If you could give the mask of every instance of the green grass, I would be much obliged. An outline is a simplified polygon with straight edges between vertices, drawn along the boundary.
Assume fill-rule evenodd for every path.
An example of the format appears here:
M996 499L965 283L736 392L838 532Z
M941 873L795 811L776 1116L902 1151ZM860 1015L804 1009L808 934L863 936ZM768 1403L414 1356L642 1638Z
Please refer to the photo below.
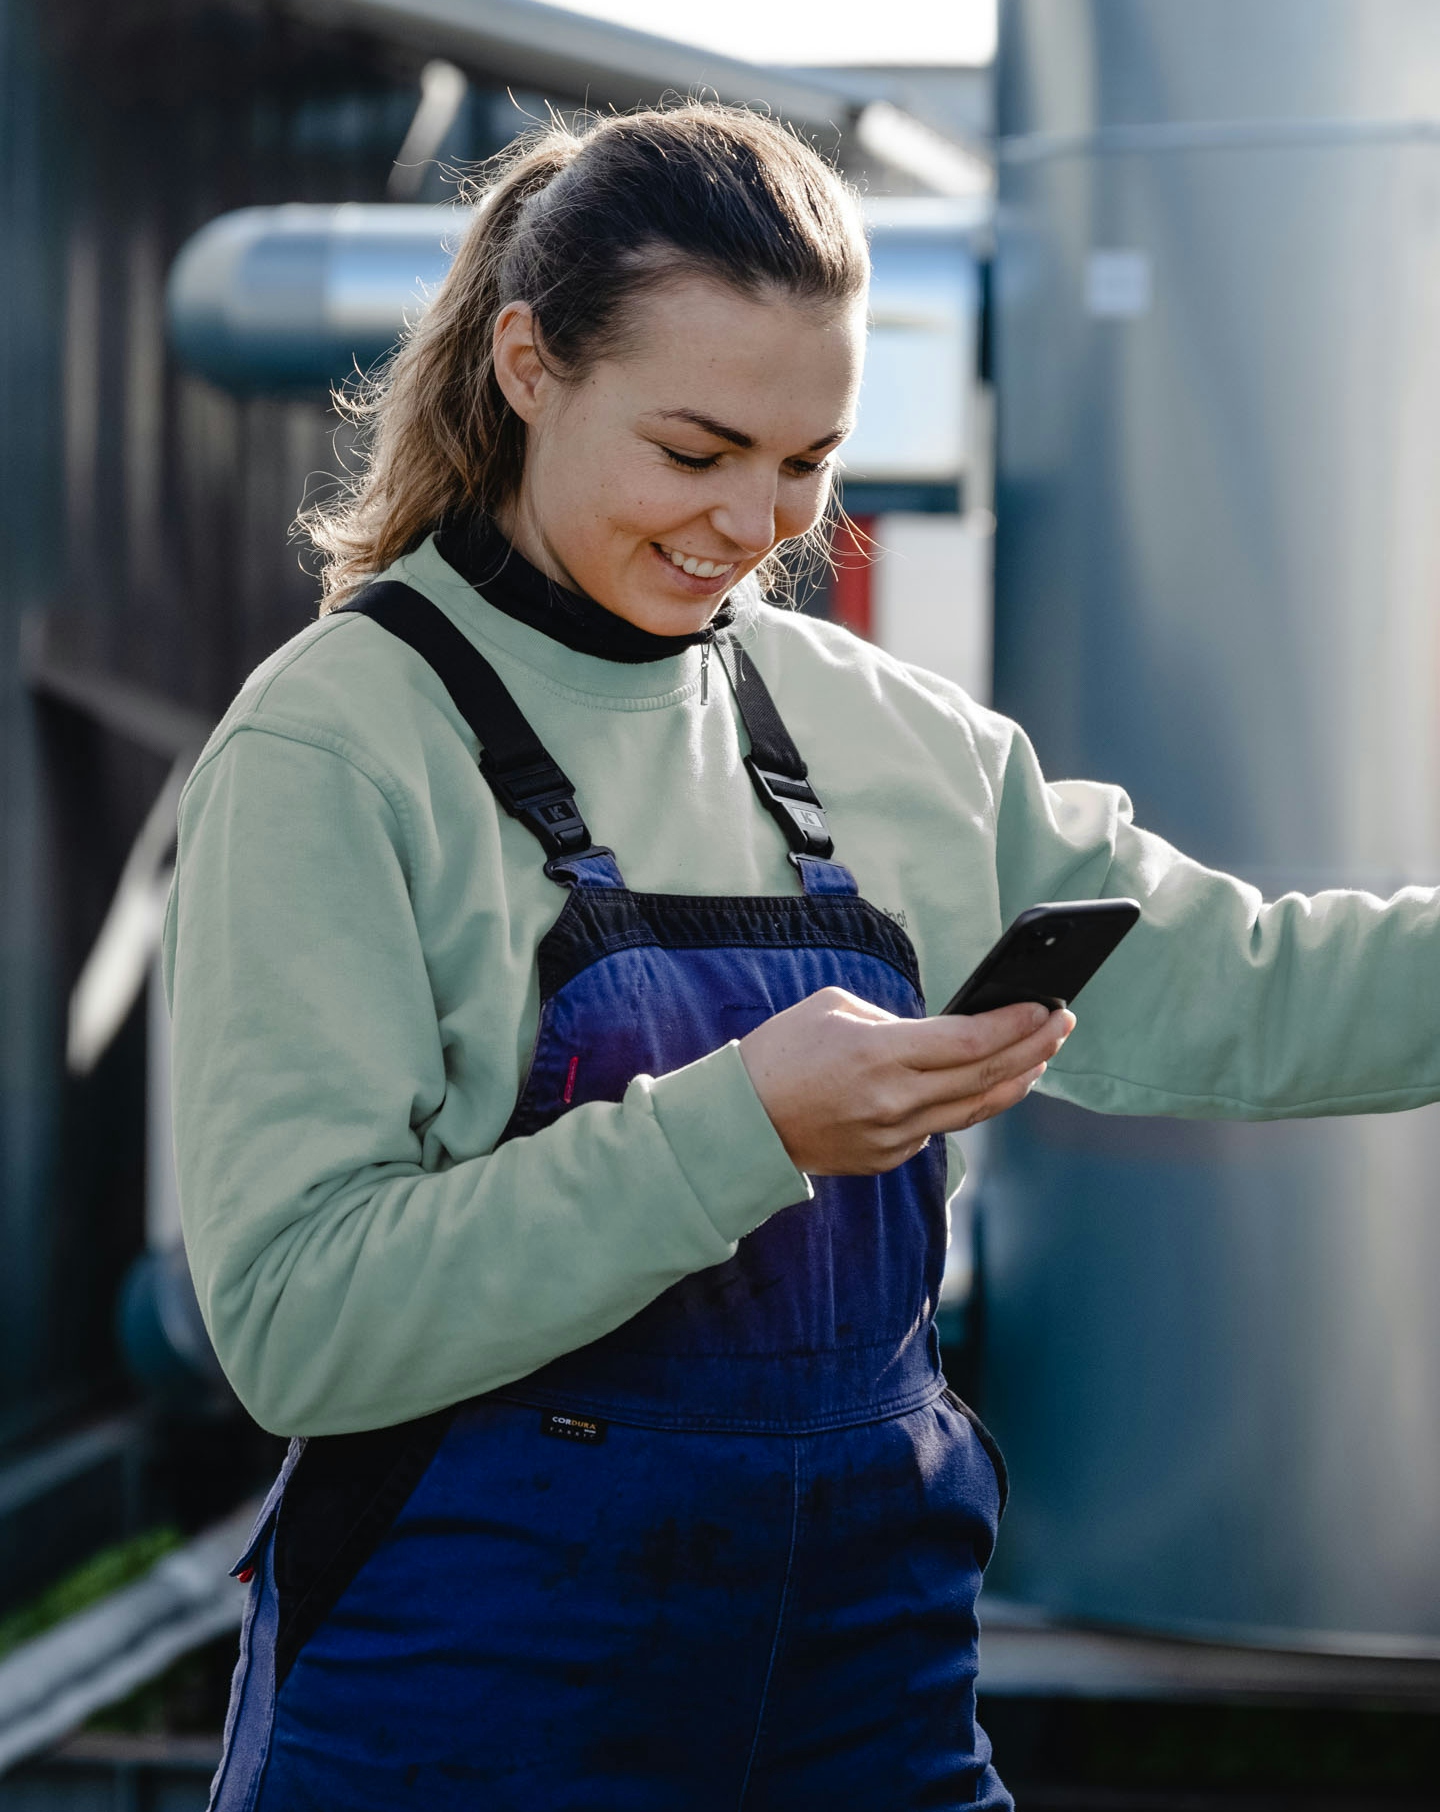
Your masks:
M168 1526L146 1531L99 1551L33 1598L0 1618L0 1658L70 1617L90 1607L113 1592L141 1578L159 1559L182 1545L181 1532Z

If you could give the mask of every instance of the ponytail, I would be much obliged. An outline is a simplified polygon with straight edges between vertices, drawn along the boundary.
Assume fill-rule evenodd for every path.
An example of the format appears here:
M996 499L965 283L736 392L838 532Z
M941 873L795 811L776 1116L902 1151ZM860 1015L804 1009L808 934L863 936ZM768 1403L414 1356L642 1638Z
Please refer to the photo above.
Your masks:
M869 267L855 200L830 168L792 133L744 110L692 102L684 106L598 120L579 132L558 123L519 141L461 189L477 211L433 300L379 374L336 398L337 408L361 431L363 467L340 501L303 510L297 524L322 554L323 613L432 532L445 517L477 510L493 513L520 488L526 430L503 396L494 372L493 337L498 314L513 300L532 305L550 364L572 379L622 342L628 303L658 278L683 272L710 276L748 295L774 288L819 303L848 301L863 291Z

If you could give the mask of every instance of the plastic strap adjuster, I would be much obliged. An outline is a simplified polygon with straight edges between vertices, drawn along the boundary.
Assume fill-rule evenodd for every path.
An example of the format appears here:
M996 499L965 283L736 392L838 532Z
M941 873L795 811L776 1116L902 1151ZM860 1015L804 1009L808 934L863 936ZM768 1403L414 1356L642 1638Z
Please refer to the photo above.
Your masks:
M504 809L535 835L551 859L578 855L592 848L591 835L576 805L574 785L553 762L545 761L518 768L498 769L485 751L479 760L482 773Z
M762 768L751 754L743 759L760 799L782 828L793 853L827 859L833 855L834 847L821 802L808 782Z

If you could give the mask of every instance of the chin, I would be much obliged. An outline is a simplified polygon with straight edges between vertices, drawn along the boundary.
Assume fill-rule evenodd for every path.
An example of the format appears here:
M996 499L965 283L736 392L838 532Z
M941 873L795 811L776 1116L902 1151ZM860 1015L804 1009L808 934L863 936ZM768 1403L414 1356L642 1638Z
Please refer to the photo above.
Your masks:
M701 606L691 602L681 603L667 601L638 609L630 608L617 612L637 627L656 635L675 636L694 634L703 629L719 609L724 600L724 593Z
M728 586L710 597L682 599L648 592L637 597L637 588L632 586L627 590L611 591L609 595L594 592L590 594L609 611L635 627L656 635L672 636L693 634L702 629L719 609L733 586Z

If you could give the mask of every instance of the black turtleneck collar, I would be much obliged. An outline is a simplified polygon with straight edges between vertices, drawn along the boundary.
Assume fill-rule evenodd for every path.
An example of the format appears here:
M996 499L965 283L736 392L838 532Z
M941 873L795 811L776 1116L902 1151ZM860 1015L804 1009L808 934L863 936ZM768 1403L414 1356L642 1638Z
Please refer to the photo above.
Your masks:
M512 546L489 517L478 513L462 520L444 523L435 535L435 545L444 560L492 604L507 615L547 635L575 651L622 663L639 664L674 656L690 646L707 643L733 620L734 606L727 600L702 631L673 637L654 634L626 621L584 594L570 590L547 577Z

